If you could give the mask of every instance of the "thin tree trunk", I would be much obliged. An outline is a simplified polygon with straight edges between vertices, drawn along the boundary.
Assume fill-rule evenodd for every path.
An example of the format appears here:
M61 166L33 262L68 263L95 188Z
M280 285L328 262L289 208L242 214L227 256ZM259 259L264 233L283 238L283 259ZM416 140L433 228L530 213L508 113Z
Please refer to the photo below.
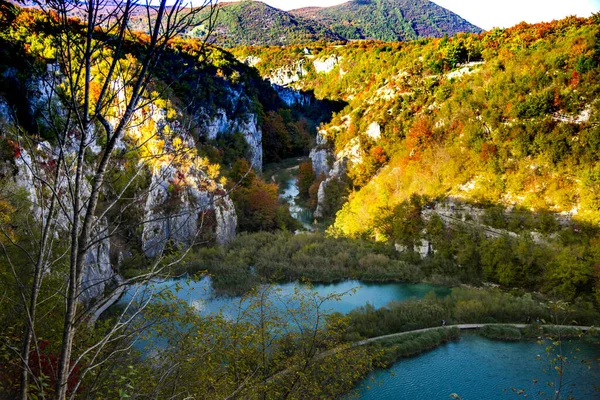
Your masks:
M29 357L31 349L31 344L35 330L35 322L38 296L41 289L42 274L43 275L49 235L56 203L56 193L62 160L62 150L56 166L55 179L50 204L42 234L38 255L34 272L34 277L30 296L29 307L27 311L25 331L23 341L21 352L21 382L20 399L27 400L28 396L29 374Z

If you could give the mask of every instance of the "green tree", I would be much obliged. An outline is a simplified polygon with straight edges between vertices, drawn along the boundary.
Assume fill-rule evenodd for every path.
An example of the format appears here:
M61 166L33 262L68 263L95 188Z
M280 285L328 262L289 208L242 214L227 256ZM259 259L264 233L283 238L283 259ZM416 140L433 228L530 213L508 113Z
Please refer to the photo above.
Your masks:
M153 348L153 353L146 363L145 372L149 375L140 377L133 384L137 394L154 398L169 398L175 393L187 398L334 398L348 391L357 379L371 367L372 356L362 348L335 350L342 345L343 333L347 328L345 319L338 316L328 317L325 307L326 303L340 298L341 293L321 297L312 291L298 288L291 295L268 285L256 289L247 294L236 309L229 311L229 318L222 315L201 316L181 304L175 307L163 305L155 309L163 323L172 326L185 326L185 329L161 329L154 332L159 342L168 344L160 349ZM153 368L158 363L162 368Z
M594 274L594 262L590 258L587 246L571 244L555 250L557 252L556 256L549 266L546 277L547 281L546 287L548 291L568 301L575 298L591 280Z
M399 204L392 209L388 208L381 209L381 215L375 222L376 229L386 237L388 241L406 246L411 252L415 245L421 238L421 232L425 225L421 213L425 200L419 195L413 194L410 199Z

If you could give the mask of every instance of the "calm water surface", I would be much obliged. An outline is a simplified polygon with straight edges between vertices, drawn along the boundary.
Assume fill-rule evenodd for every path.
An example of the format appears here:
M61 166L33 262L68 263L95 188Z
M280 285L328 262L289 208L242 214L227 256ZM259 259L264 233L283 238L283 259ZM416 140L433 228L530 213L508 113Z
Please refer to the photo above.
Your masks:
M371 284L353 280L330 284L317 284L312 286L312 290L320 296L325 297L335 293L341 294L341 299L327 301L324 305L324 310L346 313L357 307L370 304L377 308L381 307L392 301L403 301L413 298L421 298L431 291L435 292L438 296L444 296L450 294L450 289L426 284L384 283ZM136 295L136 301L152 292L171 290L177 297L204 314L222 311L225 316L237 311L240 305L241 297L224 297L216 296L212 288L210 276L197 281L171 280L130 287L118 302L124 306ZM278 292L278 297L284 299L292 296L296 287L307 288L307 286L298 283L275 284L273 288Z
M368 400L449 400L452 393L456 393L464 400L523 399L523 395L519 396L512 392L511 388L525 389L532 399L549 398L536 394L541 390L549 394L553 391L544 383L556 379L557 374L545 374L542 369L550 365L543 346L531 341L515 342L505 342L493 341L473 335L466 335L456 342L452 342L420 356L399 361L391 369L375 371L359 385L360 398ZM569 383L563 393L563 399L569 398L566 392L573 391L574 399L600 399L600 392L592 390L594 384L600 386L600 378L597 361L593 373L587 371L584 365L576 362L566 369L565 380ZM600 357L600 345L589 342L577 341L576 346L582 350L576 353L578 359L596 360ZM571 351L576 345L571 342L563 353L570 359L576 354ZM543 360L535 359L539 354ZM533 384L534 379L538 380L537 384Z

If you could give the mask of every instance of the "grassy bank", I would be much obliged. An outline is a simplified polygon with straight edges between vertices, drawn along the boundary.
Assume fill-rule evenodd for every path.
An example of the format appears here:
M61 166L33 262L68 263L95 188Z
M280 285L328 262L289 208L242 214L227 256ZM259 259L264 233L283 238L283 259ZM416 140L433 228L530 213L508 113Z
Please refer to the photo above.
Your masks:
M285 281L307 280L325 283L353 279L369 282L420 282L425 278L419 268L390 245L356 239L332 238L320 233L307 234L275 233L262 232L253 234L241 234L230 245L207 248L201 248L189 255L179 268L179 272L196 273L206 271L214 277L215 290L223 294L241 294L259 283Z
M598 336L599 330L591 330L584 333L582 330L575 327L566 327L550 325L532 324L523 328L519 328L509 325L487 325L477 331L479 335L492 340L511 341L528 340L544 338L559 338L564 339L573 338Z
M487 325L476 332L483 337L494 340L511 341L517 341L522 340L523 336L520 329L516 327L508 325Z
M425 299L402 302L392 302L388 306L377 309L369 305L355 309L348 314L349 325L346 331L347 340L351 341L420 329L440 326L442 319L449 325L476 323L500 324L527 323L538 320L556 322L562 325L574 325L597 326L600 322L600 315L591 304L580 304L559 310L553 310L550 303L545 303L544 299L535 297L530 294L517 294L505 293L498 289L480 289L462 287L454 288L449 296L442 298L427 295ZM509 329L487 327L485 333L489 337L516 340L517 333ZM543 332L529 327L530 331L522 333L527 337L537 337ZM549 330L546 334L552 334Z
M405 358L412 357L433 349L441 345L450 341L459 339L460 335L460 331L457 327L445 328L440 328L435 330L424 332L419 332L408 334L395 338L384 340L371 345L372 350L380 354L375 360L383 367L388 367L400 359Z

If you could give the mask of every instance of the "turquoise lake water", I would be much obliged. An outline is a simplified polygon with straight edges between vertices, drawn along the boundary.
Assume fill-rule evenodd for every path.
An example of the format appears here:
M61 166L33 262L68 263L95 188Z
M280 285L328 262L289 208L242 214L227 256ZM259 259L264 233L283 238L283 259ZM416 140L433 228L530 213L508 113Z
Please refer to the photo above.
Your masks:
M553 390L545 382L557 381L557 373L550 368L545 348L534 341L512 342L493 341L474 335L465 335L458 341L449 343L416 357L399 361L388 370L376 370L358 386L360 398L367 400L448 400L453 393L458 394L462 400L523 399L523 395L519 396L510 389L525 389L532 399L553 398ZM579 340L565 344L563 352L570 362L564 375L564 383L561 399L569 399L569 392L576 399L600 399L600 391L593 391L594 385L600 386L600 371L598 367L598 359L600 355L600 345ZM590 361L596 359L594 368L590 372L580 361L584 359ZM544 374L543 367L554 372ZM544 391L547 395L539 395L538 391ZM537 355L541 356L541 360L537 360ZM534 379L538 380L537 384L533 383ZM572 351L577 347L579 352Z
M444 296L450 293L450 289L426 284L384 283L363 283L359 281L352 280L329 284L317 284L312 286L312 290L323 297L336 293L342 295L340 301L331 300L324 303L323 310L346 313L357 307L370 304L377 308L384 306L392 301L403 301L413 298L423 298L428 292L433 291L439 296ZM169 280L129 288L119 301L120 305L126 305L135 295L137 301L151 293L170 289L175 295L202 314L222 312L225 316L230 315L239 309L241 297L223 297L215 296L209 276L197 281L175 280ZM296 287L305 288L307 286L297 283L287 283L272 286L279 297L284 299L288 296L292 296ZM178 285L180 290L175 290Z

